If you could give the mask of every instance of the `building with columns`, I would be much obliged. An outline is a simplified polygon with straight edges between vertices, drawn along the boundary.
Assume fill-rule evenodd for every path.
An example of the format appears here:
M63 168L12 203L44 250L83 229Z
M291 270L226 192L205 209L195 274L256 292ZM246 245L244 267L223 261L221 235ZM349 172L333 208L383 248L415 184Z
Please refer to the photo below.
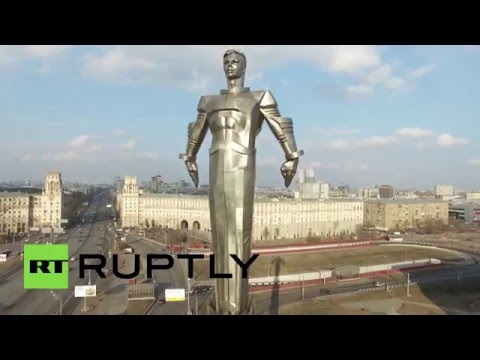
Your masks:
M358 227L363 225L363 204L362 200L338 199L334 200L318 199L313 200L289 199L256 199L254 207L253 230L253 241L261 241L288 238L299 238L311 236L329 236L355 233ZM162 194L140 193L135 177L125 177L125 184L122 192L117 193L116 211L119 213L122 227L142 227L151 226L178 229L183 228L211 232L208 196L195 196L171 194Z

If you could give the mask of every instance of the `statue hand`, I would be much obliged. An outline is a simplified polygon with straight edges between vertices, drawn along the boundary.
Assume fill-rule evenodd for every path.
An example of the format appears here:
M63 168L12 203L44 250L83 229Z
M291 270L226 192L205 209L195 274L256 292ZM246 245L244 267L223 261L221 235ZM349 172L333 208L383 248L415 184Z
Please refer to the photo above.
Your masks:
M298 164L298 158L291 160L286 160L288 161L284 162L281 168L281 172L283 177L285 181L285 186L288 188L296 173L297 168Z
M190 176L196 188L198 188L198 167L195 161L185 161L186 166Z

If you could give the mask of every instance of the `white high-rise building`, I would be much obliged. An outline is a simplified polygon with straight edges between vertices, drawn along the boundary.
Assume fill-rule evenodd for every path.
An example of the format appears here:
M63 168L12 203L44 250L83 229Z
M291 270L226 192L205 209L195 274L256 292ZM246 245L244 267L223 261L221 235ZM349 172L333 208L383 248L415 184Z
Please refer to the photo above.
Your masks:
M299 175L298 186L294 193L294 197L297 199L327 199L329 196L329 184L321 182L316 182L314 169L308 169L306 170L299 170Z
M314 169L307 169L305 172L305 176L308 178L315 178L315 174Z
M439 197L444 196L453 196L454 194L454 189L453 185L436 185L434 189L435 196Z

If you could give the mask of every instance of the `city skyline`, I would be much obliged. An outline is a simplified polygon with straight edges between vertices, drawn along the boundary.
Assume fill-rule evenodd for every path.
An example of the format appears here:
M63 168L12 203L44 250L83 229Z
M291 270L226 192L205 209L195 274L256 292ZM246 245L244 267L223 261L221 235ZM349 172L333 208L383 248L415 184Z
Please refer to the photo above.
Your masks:
M270 89L279 103L282 115L293 118L298 146L306 151L298 168L315 168L317 180L337 185L346 184L358 188L390 183L395 188L431 188L436 184L451 184L460 189L478 189L478 171L480 167L479 128L474 126L480 114L475 95L479 92L480 74L478 67L480 47L470 46L242 46L248 58L246 85L253 89ZM116 176L132 175L144 180L161 173L168 183L188 178L184 164L176 156L184 151L188 123L196 118L196 107L200 95L217 93L226 86L222 69L222 56L226 46L0 46L0 147L2 151L0 181L19 179L41 179L45 172L52 169L59 170L66 181L108 183ZM281 186L282 180L279 169L283 161L282 150L269 130L265 128L257 140L257 186ZM207 151L211 138L208 134L199 154L200 184L208 183Z

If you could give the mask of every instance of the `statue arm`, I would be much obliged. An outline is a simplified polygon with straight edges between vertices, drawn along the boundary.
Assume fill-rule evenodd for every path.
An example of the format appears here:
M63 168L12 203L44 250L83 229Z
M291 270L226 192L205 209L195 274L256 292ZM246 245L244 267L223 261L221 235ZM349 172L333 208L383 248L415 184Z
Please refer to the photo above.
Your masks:
M196 157L206 135L208 128L207 116L206 115L205 100L203 96L199 102L197 109L198 111L197 120L188 124L188 141L185 154L180 154L179 158L185 161L189 173L196 187L198 187L198 168L196 162Z
M289 118L281 117L277 104L272 94L268 91L266 91L260 103L260 110L274 135L279 142L285 154L286 160L292 160L297 159L304 154L303 150L297 150L296 142L294 137L293 124L292 120Z
M207 132L208 128L208 124L206 118L205 99L202 97L199 102L197 109L198 112L196 121L189 123L188 128L188 140L186 152L185 154L180 154L180 158L186 161L196 161L196 156L203 142Z

